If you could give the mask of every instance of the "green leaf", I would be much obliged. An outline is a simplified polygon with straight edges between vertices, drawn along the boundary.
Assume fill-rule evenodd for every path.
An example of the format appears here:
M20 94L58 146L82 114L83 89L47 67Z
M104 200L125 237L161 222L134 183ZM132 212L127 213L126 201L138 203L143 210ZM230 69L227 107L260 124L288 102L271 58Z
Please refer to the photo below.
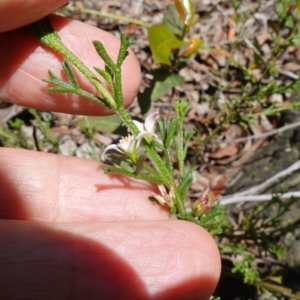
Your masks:
M184 197L188 188L192 182L193 178L193 173L192 175L193 170L188 170L184 176L185 177L181 178L180 183L178 187L178 191L182 197Z
M172 74L167 68L161 67L161 68L154 70L152 74L154 76L150 87L147 87L143 92L138 94L138 102L141 109L142 114L146 114L149 110L151 106L151 102L156 100L162 97L167 93L169 89L177 85L180 85L184 83L184 78L176 74Z
M170 55L172 50L178 49L183 45L183 41L179 40L175 35L166 25L162 24L158 24L151 26L148 30L148 38L151 50L154 58L154 62L159 64L159 63L171 66Z
M119 52L117 60L117 64L115 65L120 68L125 58L127 57L128 53L128 48L132 43L131 39L127 39L127 38L124 33L121 33L120 38L121 42L121 46Z
M296 3L296 9L297 7L296 12L297 19L300 19L300 0L297 0Z
M116 115L110 115L112 116L96 117L84 117L80 119L79 118L78 125L82 128L89 128L89 129L93 128L94 130L103 132L108 133L117 133L122 132L122 134L126 133L126 128L122 126L122 122L118 116Z
M175 5L178 12L182 21L187 28L188 30L192 24L195 12L195 9L193 1L189 0L175 0ZM188 31L187 29L186 32Z
M142 174L138 174L132 173L114 166L103 166L102 169L104 170L105 174L112 173L130 177L142 180L148 181L159 184L162 184L162 180L157 176L151 176Z
M114 96L115 92L115 89L113 81L113 77L110 72L105 70L101 70L100 68L96 67L94 67L95 71L101 75L107 82L109 85L111 90L112 90ZM108 65L107 68L109 69Z
M140 156L139 157L136 164L135 173L138 174L139 174L147 157L145 154L143 154Z
M98 54L111 69L114 70L116 69L116 65L115 64L110 57L107 52L102 42L96 40L92 42Z
M162 140L166 140L165 139L167 133L166 129L167 127L166 116L165 116L162 118L158 119L157 123L159 127L160 133Z
M59 40L60 42L60 38L58 34L54 29L48 17L46 17L36 22L29 25L28 24L29 28L33 34L39 38L41 42L48 46L49 46L56 41L54 40Z
M176 5L170 4L172 5L169 5L167 10L163 17L163 23L178 37L182 37L183 35L183 23L175 6Z
M66 59L62 64L62 66L64 70L71 82L74 87L75 88L79 88L79 85L75 75L68 61Z
M121 158L112 154L109 154L107 158L106 159L114 164L118 165L119 167L124 159L124 157Z
M133 169L127 161L123 160L120 165L121 168L126 171L130 173L134 173L134 170Z
M49 73L50 78L49 80L45 79L41 80L44 82L48 83L52 83L52 84L60 86L62 88L70 89L74 89L73 86L59 78L50 70L48 70L48 75Z
M22 119L16 118L14 121L13 119L8 121L9 126L13 128L14 129L19 129L17 130L21 129L22 125L24 125L24 121Z
M169 213L169 217L171 217L175 214L176 210L176 206L175 205L170 209Z
M151 95L151 100L153 101L158 99L164 96L168 91L171 88L178 85L182 85L184 83L184 79L182 76L175 74L171 74L167 77L166 77L164 81L156 81L154 84Z
M171 119L165 140L164 141L164 145L166 149L169 148L172 140L176 134L177 129L177 125L179 121L179 118L177 117L175 117Z
M167 93L169 89L177 85L180 85L184 83L184 78L178 75L173 73L168 69L164 67L162 67L157 69L152 72L153 78L150 88L151 88L151 93L150 97L152 101L154 101L162 97Z

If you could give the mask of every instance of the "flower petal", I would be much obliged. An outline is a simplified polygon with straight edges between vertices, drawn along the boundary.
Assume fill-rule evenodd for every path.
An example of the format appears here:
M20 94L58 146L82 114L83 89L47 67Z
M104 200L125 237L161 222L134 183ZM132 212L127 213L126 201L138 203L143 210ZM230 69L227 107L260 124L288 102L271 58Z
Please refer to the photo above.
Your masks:
M159 190L161 195L159 195L155 193L151 193L151 195L160 203L158 204L164 205L170 208L172 208L174 204L173 200L174 198L174 184L172 184L170 190L168 194L165 187L163 184L159 184L158 187Z
M144 126L144 124L138 121L134 120L133 121L134 123L140 132L141 132L145 131Z
M132 135L128 135L128 136L121 138L118 144L117 143L117 147L122 151L127 152L133 152L131 151L130 151L132 143L133 142L135 141L134 137Z
M151 196L155 198L155 199L160 205L164 206L166 203L165 199L160 195L159 195L155 193L151 192Z
M159 117L159 111L156 111L152 113L147 116L145 120L144 126L146 131L149 132L154 132L155 123L156 121Z
M102 161L105 161L106 157L106 155L105 155L107 151L112 150L112 149L117 151L120 152L121 152L117 146L116 144L112 144L112 145L107 146L102 153L101 157Z
M158 187L159 190L162 196L167 193L165 186L163 184L159 184Z
M139 144L138 140L134 138L132 138L132 140L131 138L127 147L126 152L131 154L132 153L136 152L137 148L138 148Z
M158 136L154 133L145 131L143 132L142 132L137 136L136 141L137 141L136 148L138 148L143 137L148 136L152 136L156 138L157 140Z

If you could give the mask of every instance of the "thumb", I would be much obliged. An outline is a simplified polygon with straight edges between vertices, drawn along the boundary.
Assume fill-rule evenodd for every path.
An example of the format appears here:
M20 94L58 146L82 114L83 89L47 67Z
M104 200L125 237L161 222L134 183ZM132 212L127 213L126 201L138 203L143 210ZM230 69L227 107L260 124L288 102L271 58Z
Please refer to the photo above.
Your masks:
M67 3L69 1L65 0L50 1L46 0L15 0L11 1L0 1L0 33L6 31L12 30L26 25L43 18Z

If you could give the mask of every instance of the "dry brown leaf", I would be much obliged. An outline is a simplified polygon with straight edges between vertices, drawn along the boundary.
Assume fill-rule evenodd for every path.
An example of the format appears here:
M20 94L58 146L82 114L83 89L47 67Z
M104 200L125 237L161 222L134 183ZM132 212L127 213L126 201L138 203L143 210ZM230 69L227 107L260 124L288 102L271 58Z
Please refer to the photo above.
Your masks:
M260 118L260 122L261 128L263 132L267 132L273 129L274 129L272 124L269 120L265 115L261 115Z
M137 24L130 23L123 31L126 35L130 35L134 33L137 29L138 25L137 27Z
M235 28L233 24L234 24L233 21L234 23L233 19L235 18L235 15L233 15L230 17L230 21L228 23L228 29L229 27L227 37L228 41L234 41L236 38L236 33Z
M261 125L257 123L249 123L248 125L251 130L253 135L260 135L263 131Z
M209 154L209 157L213 159L218 159L230 156L236 155L239 151L239 147L235 144L229 144L223 148L219 148L216 152Z
M230 124L230 125L226 131L224 131L225 142L226 141L231 141L233 140L247 135L247 133L240 125L236 124Z
M83 5L82 1L76 1L75 5L76 9L79 9L77 10L82 11L84 8L84 3Z
M209 177L205 176L198 171L194 171L193 174L193 181L191 185L191 190L198 192L205 189L210 183Z
M261 45L262 45L267 41L271 39L270 34L267 32L263 32L263 33L257 36L257 40L260 46Z
M300 64L298 64L294 62L290 61L292 62L288 62L283 65L283 69L287 71L295 72L300 70Z

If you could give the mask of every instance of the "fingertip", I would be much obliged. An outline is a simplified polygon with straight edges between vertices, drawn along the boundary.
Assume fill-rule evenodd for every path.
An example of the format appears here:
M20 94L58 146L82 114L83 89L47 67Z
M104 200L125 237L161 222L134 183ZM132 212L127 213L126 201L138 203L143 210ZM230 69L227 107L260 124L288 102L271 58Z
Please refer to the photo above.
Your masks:
M48 15L54 11L58 9L68 2L65 0L58 0L54 1L40 0L15 0L13 1L0 1L0 33L5 31L12 30L31 23L40 19Z
M184 299L193 299L208 300L215 290L221 274L221 263L220 254L216 243L213 237L203 228L193 223L186 221L180 221L182 230L188 237L184 244L189 246L189 250L185 252L188 257L188 264L186 268L191 264L190 268L193 270L193 277L185 282L186 287L185 290L187 291Z
M0 77L0 99L4 101L10 101L17 104L42 110L46 110L57 111L67 113L87 115L104 115L112 112L103 106L74 94L58 93L50 94L46 94L45 89L50 86L41 80L48 79L48 70L50 70L59 77L64 76L61 64L64 58L56 52L40 44L38 40L26 28L21 28L16 30L0 35L0 44L2 39L5 46L0 49L0 63L2 70ZM58 31L64 44L92 71L95 66L101 69L104 69L104 63L99 57L92 44L92 40L100 40L104 45L111 58L116 61L120 45L119 39L102 30L77 21L57 16L51 16L51 20L54 28ZM141 78L141 73L139 64L133 52L129 49L129 54L126 58L122 66L122 88L125 107L129 106L134 99L138 91ZM75 73L82 88L92 93L99 94L84 76L79 71L75 70ZM108 84L103 81L104 85Z
M119 246L115 250L127 260L142 276L143 281L147 287L147 289L154 299L188 299L208 300L215 290L220 275L221 265L219 252L215 242L208 232L199 226L190 222L175 220L167 220L169 221L143 222L136 224L128 224L122 227L123 236L127 236L125 240L118 235L113 235L110 230L110 235L113 242ZM109 241L110 237L106 237L106 241Z
M101 29L73 20L68 19L53 15L51 18L53 25L58 32L66 46L77 56L92 70L95 66L103 70L105 66L104 63L100 58L93 46L92 42L97 40L104 44L105 49L113 61L116 62L117 60L120 47L120 39L117 37ZM133 51L128 47L128 53L122 65L122 87L125 107L129 106L136 97L141 81L141 72L140 65Z

